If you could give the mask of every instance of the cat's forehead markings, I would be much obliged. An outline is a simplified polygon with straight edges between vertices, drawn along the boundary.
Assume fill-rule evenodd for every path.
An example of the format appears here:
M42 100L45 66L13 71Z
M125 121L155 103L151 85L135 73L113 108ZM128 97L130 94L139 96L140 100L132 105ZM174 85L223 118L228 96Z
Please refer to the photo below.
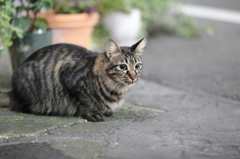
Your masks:
M134 56L132 53L128 54L127 58L128 62L129 63L136 63L137 59L136 61L136 57L134 57Z
M138 60L135 56L134 58L134 63L137 63L138 61Z
M129 52L125 52L125 57L128 59L132 59L133 55L133 54Z
M139 58L134 56L134 54L129 48L125 47L121 47L122 54L123 52L125 57L119 62L124 63L128 63L126 64L131 63L136 63L141 61Z
M141 59L138 57L133 58L137 61L134 62L138 63L141 62Z
M125 59L121 59L120 62L123 63L127 63L126 59L124 58Z
M129 61L126 57L124 60L125 62L123 63L128 64L129 62Z

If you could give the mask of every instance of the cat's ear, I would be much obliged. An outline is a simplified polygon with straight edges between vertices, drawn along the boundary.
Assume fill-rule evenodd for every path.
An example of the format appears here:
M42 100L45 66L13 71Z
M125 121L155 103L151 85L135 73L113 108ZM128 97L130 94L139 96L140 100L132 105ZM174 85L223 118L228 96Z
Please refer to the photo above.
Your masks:
M121 54L121 50L117 43L113 40L111 39L110 38L106 46L106 56L110 59L113 57L117 56Z
M131 46L131 49L133 52L134 53L141 55L141 53L142 53L144 48L146 44L146 39L144 36L144 38L138 41L138 42Z

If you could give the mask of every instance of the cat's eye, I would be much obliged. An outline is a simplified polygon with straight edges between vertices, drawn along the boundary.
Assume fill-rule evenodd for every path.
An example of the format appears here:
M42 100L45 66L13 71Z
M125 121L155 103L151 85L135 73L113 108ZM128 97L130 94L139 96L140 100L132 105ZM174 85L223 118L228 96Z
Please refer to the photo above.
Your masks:
M120 64L119 67L121 70L126 70L127 68L128 67L124 64Z
M141 68L141 64L136 64L135 67L136 70L139 70Z

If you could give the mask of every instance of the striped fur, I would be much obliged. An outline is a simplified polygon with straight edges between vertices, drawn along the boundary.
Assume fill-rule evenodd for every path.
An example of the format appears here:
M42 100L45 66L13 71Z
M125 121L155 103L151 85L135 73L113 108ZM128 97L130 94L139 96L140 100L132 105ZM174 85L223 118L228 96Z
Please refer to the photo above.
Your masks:
M12 79L12 85L10 109L15 111L28 113L48 115L57 115L80 116L90 121L103 121L103 116L111 116L114 109L118 107L122 100L124 95L129 89L139 78L139 73L142 67L142 63L140 55L146 39L143 39L131 47L119 47L115 41L109 40L106 48L106 52L100 54L89 51L84 48L75 45L67 44L58 44L49 46L41 49L32 54L20 67L15 70Z

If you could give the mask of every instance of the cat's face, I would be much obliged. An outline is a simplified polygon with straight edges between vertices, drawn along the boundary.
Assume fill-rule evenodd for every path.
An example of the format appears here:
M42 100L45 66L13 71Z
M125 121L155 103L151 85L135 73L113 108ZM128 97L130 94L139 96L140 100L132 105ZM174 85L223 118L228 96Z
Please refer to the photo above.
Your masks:
M106 54L106 55L109 60L109 62L105 70L108 77L112 80L122 84L123 85L129 85L134 83L138 81L139 79L140 72L143 66L142 63L141 57L142 49L144 48L146 41L144 37L143 39L138 42L132 46L130 47L119 47L115 41L111 40L110 39L107 45Z

